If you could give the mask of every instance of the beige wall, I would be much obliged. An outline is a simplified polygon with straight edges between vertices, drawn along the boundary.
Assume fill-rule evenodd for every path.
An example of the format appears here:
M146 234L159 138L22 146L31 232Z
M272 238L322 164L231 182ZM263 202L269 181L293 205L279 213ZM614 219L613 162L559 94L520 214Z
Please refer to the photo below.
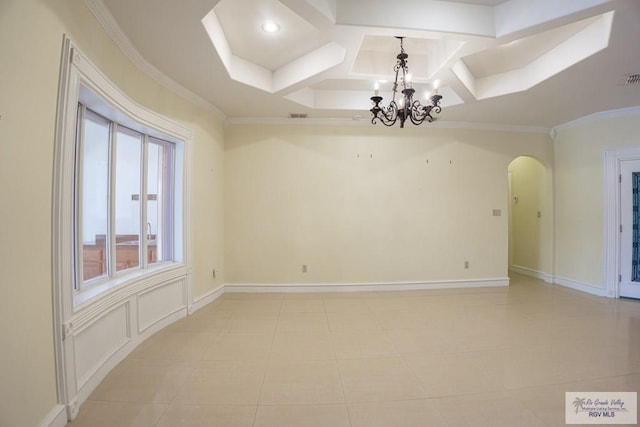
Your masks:
M559 131L555 139L555 210L556 256L555 267L557 276L603 288L603 246L604 212L603 199L604 195L603 180L604 148L632 145L640 145L640 121L637 114L594 121Z
M222 207L223 138L222 127L214 117L172 94L138 71L115 46L80 0L2 0L0 4L0 52L3 58L0 67L0 270L0 335L2 342L0 353L0 426L36 426L56 405L56 393L52 331L51 236L52 176L57 93L62 39L65 33L111 80L137 102L194 130L193 155L193 209L194 295L201 295L217 286L211 276L211 268L223 265L223 226Z
M551 168L544 165L535 158L528 156L522 156L515 159L509 166L511 181L511 193L510 208L511 220L510 237L511 249L511 265L518 268L522 268L549 277L553 275L553 210L552 206L553 192Z
M226 224L225 254L228 283L367 283L502 278L507 276L508 191L507 165L520 154L531 154L550 162L553 153L548 135L488 131L429 128L387 129L380 126L353 127L253 125L231 125L225 138L225 200ZM501 209L502 217L492 217L493 209ZM302 264L308 265L308 273L302 273ZM471 268L463 269L467 259Z

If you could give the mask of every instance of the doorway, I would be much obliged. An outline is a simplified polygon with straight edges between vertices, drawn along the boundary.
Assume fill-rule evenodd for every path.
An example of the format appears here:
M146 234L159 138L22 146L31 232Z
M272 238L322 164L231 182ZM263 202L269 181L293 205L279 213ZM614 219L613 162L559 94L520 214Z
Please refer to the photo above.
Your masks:
M539 278L551 283L553 278L552 272L553 254L553 232L552 186L549 169L534 157L526 156L519 156L508 165L509 195L509 270L530 276Z
M604 168L605 193L604 208L605 231L604 236L604 262L606 295L613 298L622 297L640 298L640 284L632 264L634 259L633 248L634 241L633 230L633 220L638 221L638 213L633 213L634 205L633 201L634 173L640 172L640 145L605 149L604 154L605 161ZM636 239L636 245L640 244Z
M620 261L619 296L624 297L640 299L640 160L622 160L620 164L620 173L619 177L620 189Z

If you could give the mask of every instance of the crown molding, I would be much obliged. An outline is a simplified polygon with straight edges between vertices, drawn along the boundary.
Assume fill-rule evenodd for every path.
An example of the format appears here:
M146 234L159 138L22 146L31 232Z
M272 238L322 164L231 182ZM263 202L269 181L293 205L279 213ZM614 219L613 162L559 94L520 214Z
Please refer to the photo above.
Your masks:
M175 81L166 75L149 62L143 57L123 31L105 5L102 0L84 0L85 4L108 35L131 62L142 72L147 75L162 86L184 99L203 109L212 113L218 118L223 121L227 119L226 115L217 107Z
M594 113L560 125L553 127L550 132L552 139L555 139L558 133L562 131L591 123L600 120L616 118L634 115L640 115L640 106L638 106L605 111Z
M361 117L347 118L298 118L250 117L230 117L225 122L225 126L236 125L314 125L336 126L338 125L347 126L373 126L368 118ZM545 134L549 133L549 129L544 127L511 125L491 123L460 122L444 121L438 120L425 126L417 126L415 129L427 130L433 128L481 130L511 132ZM384 129L387 127L378 125L379 128Z

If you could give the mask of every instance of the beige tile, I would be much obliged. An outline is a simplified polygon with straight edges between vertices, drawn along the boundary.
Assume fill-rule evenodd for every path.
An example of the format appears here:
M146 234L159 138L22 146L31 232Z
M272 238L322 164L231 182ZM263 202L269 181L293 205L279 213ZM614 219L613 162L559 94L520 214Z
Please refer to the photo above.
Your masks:
M227 317L231 315L231 310L225 309L220 305L222 296L213 302L206 305L197 310L194 314L205 316L221 316L226 315Z
M159 427L252 427L257 406L252 405L248 406L209 406L182 404L175 403L171 405L157 425Z
M459 340L443 332L439 335L435 335L431 332L427 333L419 330L413 330L403 329L401 330L395 330L387 331L386 335L396 351L400 354L447 354L457 352L459 347Z
M370 313L371 311L370 306L361 298L345 297L343 298L325 298L324 303L325 309L327 313Z
M478 394L460 397L455 397L436 399L435 402L449 426L456 427L546 427L546 423L516 399L504 394L492 393L488 394Z
M413 306L412 298L405 296L401 293L387 294L383 294L374 298L367 298L365 301L371 310L375 312L396 310L403 312L409 311Z
M348 404L349 413L352 427L386 427L390 426L399 427L423 427L425 426L436 427L440 426L447 427L448 425L434 403L429 400L423 399L386 402L364 403L352 403Z
M544 386L521 389L511 392L510 396L517 400L526 408L533 412L536 416L544 421L549 426L558 427L567 425L565 423L566 410L565 405L565 393L568 391L581 391L579 387L572 383Z
M327 333L306 332L296 332L292 333L276 333L273 342L271 353L271 360L275 361L334 360L335 356L332 344L331 336Z
M345 404L341 405L305 405L283 406L259 406L256 415L254 427L283 427L287 426L296 427L350 427L349 415Z
M313 298L309 297L304 299L287 299L283 300L283 304L281 309L281 313L313 313L317 312L324 313L325 311L324 302L322 298L317 297Z
M176 398L175 403L202 405L257 405L266 367L266 362L242 361L208 361L202 363L187 380Z
M535 346L524 346L520 348L503 350L494 350L480 353L478 363L482 363L486 373L500 379L506 389L517 389L536 386L556 384L562 382L564 377L559 365L553 345L539 345Z
M254 311L247 309L239 310L232 311L230 316L230 320L272 320L274 321L278 319L280 315L280 311L264 311L258 310Z
M139 359L164 360L172 360L195 361L200 360L208 349L213 343L217 335L216 333L198 332L185 332L171 332L165 333L161 332L151 337L141 344L132 352L131 357Z
M231 315L231 312L218 313L214 314L210 313L208 314L197 312L197 313L180 320L165 328L161 333L170 332L199 332L212 334L216 334L223 331Z
M278 313L281 309L283 301L282 296L263 294L247 294L243 295L236 295L236 299L227 301L228 307L224 307L224 309L229 309L235 312L271 313Z
M277 324L277 319L242 318L242 319L231 318L225 326L223 333L232 334L234 333L239 334L256 334L273 335Z
M443 356L434 356L426 357L422 355L405 356L406 362L419 379L424 390L429 397L453 396L474 393L478 393L503 390L503 386L500 378L486 371L477 361L477 353L462 353Z
M611 377L594 379L576 382L571 384L571 389L566 391L631 391L629 392L638 391L638 399L640 399L640 373L625 375Z
M90 396L89 400L100 401L149 403L170 403L175 397L195 368L187 362L159 360L128 359L115 368L100 384Z
M373 358L394 357L398 355L393 346L384 333L378 332L364 332L360 333L333 333L332 338L336 359Z
M259 299L246 299L232 300L225 306L225 310L231 310L231 319L239 320L244 319L275 319L279 316L283 301L279 299L257 298Z
M87 401L82 406L76 418L73 422L66 424L70 427L110 427L114 426L131 427L141 427L154 426L169 406L165 404L140 404L116 402L105 402Z
M156 425L235 425L319 425L388 426L435 425L464 426L564 426L564 391L640 391L640 302L598 298L515 274L508 289L445 289L428 291L301 294L225 294L193 315L174 323L145 341L104 379L81 408L78 418L71 425Z
M366 402L417 399L427 397L415 376L400 357L394 358L368 359L360 359L338 360L346 401L350 403L355 402Z
M289 313L281 313L277 323L277 333L328 333L329 331L328 323L326 314L323 312L291 312Z
M270 352L273 338L269 335L261 334L242 334L224 333L219 335L203 356L203 360L233 361L234 360L267 360L270 356Z
M375 316L371 313L328 313L327 316L331 333L369 332L381 332L382 329Z
M466 334L456 339L454 346L456 352L471 352L487 350L501 350L515 348L517 345L512 338L511 333L504 331L499 331L485 330L476 334Z
M387 311L376 311L375 316L381 328L388 331L397 330L420 330L425 327L425 319L423 314L404 310L389 310Z
M345 403L337 365L335 361L296 361L287 363L279 361L270 362L264 382L260 398L260 405L322 404Z

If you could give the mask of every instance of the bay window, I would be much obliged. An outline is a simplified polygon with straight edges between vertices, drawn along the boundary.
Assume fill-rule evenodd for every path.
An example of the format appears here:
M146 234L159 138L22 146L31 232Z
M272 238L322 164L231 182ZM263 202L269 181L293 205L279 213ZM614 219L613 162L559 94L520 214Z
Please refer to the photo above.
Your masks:
M174 261L174 212L176 169L176 144L158 132L150 132L143 125L128 118L110 106L87 88L81 86L77 112L75 196L75 253L76 271L75 290L81 291L107 283L115 278L125 276L130 273L141 272L164 262Z

